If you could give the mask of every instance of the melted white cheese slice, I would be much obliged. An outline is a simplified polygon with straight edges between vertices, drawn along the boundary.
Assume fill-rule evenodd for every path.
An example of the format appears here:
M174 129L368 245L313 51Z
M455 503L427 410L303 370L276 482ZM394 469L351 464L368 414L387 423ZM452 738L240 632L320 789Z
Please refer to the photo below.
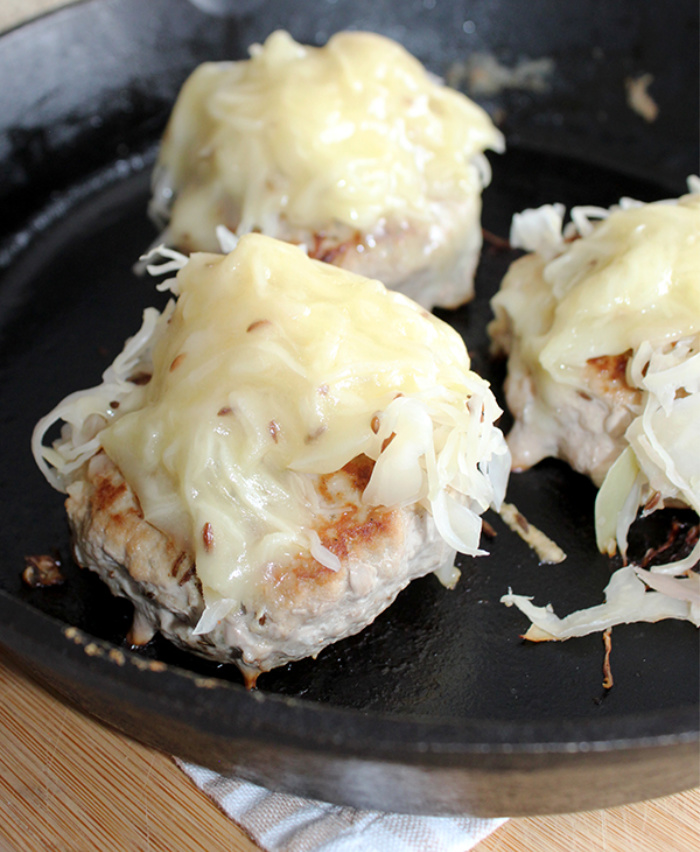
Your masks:
M395 505L422 500L429 508L444 505L442 525L468 552L477 552L480 527L477 514L502 499L510 459L502 434L493 424L500 412L486 383L472 372L463 339L450 327L402 295L388 291L379 283L310 259L297 247L251 233L228 255L194 254L179 273L172 288L179 299L152 352L153 376L115 421L100 432L100 442L137 494L146 519L193 551L207 603L243 601L266 565L290 559L314 546L314 519L319 507L312 476L337 470L361 453L378 460L369 487L373 504ZM382 455L384 441L394 432L396 436Z
M517 311L508 311L525 335L527 328L543 329L537 337L528 341L528 349L534 359L559 381L576 383L588 359L638 349L643 340L661 344L700 332L700 287L697 280L700 267L700 194L686 195L675 203L655 203L614 210L587 235L562 246L558 256L544 264L537 290L519 302ZM510 297L503 291L494 299L494 305Z
M323 48L300 46L285 32L279 30L252 48L249 61L202 64L187 80L176 103L159 154L159 172L166 175L166 197L159 200L157 183L153 210L171 215L171 233L188 236L190 244L215 250L214 227L222 222L242 233L255 230L279 236L276 225L281 215L290 226L317 231L336 222L368 233L386 218L402 224L408 216L428 218L433 202L478 195L484 182L474 159L486 149L503 150L503 138L484 110L456 91L444 86L399 44L373 33L345 32L335 34ZM167 211L172 191L176 197L171 210Z

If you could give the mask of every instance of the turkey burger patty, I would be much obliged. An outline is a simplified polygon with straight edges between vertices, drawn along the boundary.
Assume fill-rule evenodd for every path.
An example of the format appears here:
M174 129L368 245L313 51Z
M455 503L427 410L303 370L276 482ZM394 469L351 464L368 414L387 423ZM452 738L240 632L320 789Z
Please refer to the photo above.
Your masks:
M261 235L249 234L228 255L202 254L174 259L180 271L168 284L175 296L162 313L147 308L141 330L128 341L98 387L69 396L35 427L34 452L50 482L68 493L67 506L78 562L99 572L115 593L131 597L143 622L180 644L253 674L311 654L369 624L413 577L435 571L446 586L456 583L455 551L478 555L482 511L502 500L511 460L503 436L493 423L501 413L487 384L472 372L461 336L413 302L373 281L308 258L300 248ZM51 448L42 443L46 430L56 421L65 421L61 437Z

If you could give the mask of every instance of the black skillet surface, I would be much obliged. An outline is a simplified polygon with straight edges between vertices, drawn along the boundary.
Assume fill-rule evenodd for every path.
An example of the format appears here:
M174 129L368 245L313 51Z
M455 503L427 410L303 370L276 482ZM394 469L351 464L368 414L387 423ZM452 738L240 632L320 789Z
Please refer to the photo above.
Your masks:
M593 486L555 461L512 479L508 497L569 553L560 566L539 566L535 555L494 516L489 558L461 560L462 580L451 593L430 576L414 583L364 633L326 649L317 659L299 662L260 677L258 692L246 693L236 668L213 665L158 641L136 654L123 646L132 606L111 596L93 575L72 566L61 498L45 484L28 451L33 423L69 391L94 384L139 322L143 307L158 301L151 282L133 277L131 265L155 233L144 215L155 142L183 76L198 61L241 55L243 46L282 24L301 40L322 41L329 32L358 22L398 38L439 72L470 46L466 21L478 20L477 31L500 44L517 39L510 16L497 39L493 13L459 4L415 3L390 13L388 4L305 4L247 3L257 9L236 19L214 20L180 1L91 0L0 37L0 75L25 82L0 105L4 279L0 288L0 389L2 400L0 639L30 671L77 705L144 741L186 758L275 787L343 803L402 811L515 815L598 807L673 792L700 783L697 739L700 660L697 631L685 622L625 626L613 630L613 690L603 693L601 636L543 645L526 645L518 638L526 619L498 602L509 586L563 612L598 602L614 564L596 552L592 524ZM580 118L590 94L571 100L573 72L540 99L506 92L491 108L511 109L505 128L516 142L503 157L492 158L495 179L485 195L484 227L505 236L513 211L551 201L608 205L624 194L649 200L682 191L681 175L694 169L693 136L670 100L665 134L633 115L613 117L617 131L599 127L595 157L561 156L571 132L548 132L531 145L537 127ZM479 270L476 302L459 311L442 315L465 335L476 367L499 388L503 370L487 357L488 300L513 255L486 247ZM32 591L19 580L25 554L57 552L64 558L65 585ZM564 57L567 43L586 44L574 21L564 21L560 30L547 30L555 56ZM636 533L636 550L667 533L670 518L659 516ZM644 181L619 157L624 149L638 170L653 156L665 185ZM670 94L677 80L676 68L658 67L659 80ZM518 49L539 56L532 32L526 28ZM611 68L627 69L624 50L612 57ZM691 147L669 143L669 129ZM601 89L597 103L620 95ZM640 39L641 23L624 49ZM528 6L544 13L547 3Z

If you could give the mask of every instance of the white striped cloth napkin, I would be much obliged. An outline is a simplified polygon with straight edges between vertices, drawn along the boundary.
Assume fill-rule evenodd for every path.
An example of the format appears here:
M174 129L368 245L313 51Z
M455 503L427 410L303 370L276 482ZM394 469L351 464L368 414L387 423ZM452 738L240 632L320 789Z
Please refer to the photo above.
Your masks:
M224 777L211 770L181 761L175 760L180 767L206 795L210 797L228 816L244 829L265 852L467 852L507 820L503 819L488 819L465 817L431 817L396 814L356 809L269 791L248 782Z

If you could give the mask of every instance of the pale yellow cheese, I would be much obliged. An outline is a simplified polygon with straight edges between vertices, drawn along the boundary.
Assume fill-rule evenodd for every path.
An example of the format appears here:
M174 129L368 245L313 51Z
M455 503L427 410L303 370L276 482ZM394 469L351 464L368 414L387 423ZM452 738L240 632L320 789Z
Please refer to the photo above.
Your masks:
M302 46L281 30L251 49L250 60L203 64L187 79L173 111L160 152L159 169L175 199L170 212L172 233L189 235L191 245L212 247L215 226L224 223L243 233L254 229L277 236L280 215L288 225L315 231L335 223L369 232L385 219L400 224L408 217L429 218L435 202L478 195L483 184L475 158L488 148L503 150L503 139L485 112L463 95L443 85L400 45L375 33L339 32L322 48Z
M655 204L614 211L586 239L574 241L566 252L548 266L544 276L552 286L559 304L549 343L543 352L543 360L549 364L557 358L567 363L580 363L587 358L634 349L644 340L671 340L700 331L700 286L697 279L700 266L700 195L688 195L675 204Z
M248 234L230 255L195 254L178 274L174 287L179 299L153 352L153 378L135 391L138 400L100 433L101 444L136 492L147 519L193 551L208 605L218 599L242 601L264 566L310 550L317 500L309 475L335 471L362 452L377 460L385 437L377 426L389 405L411 401L415 407L393 428L398 434L392 450L412 443L411 431L429 425L415 447L410 470L393 469L397 499L432 500L445 488L467 490L473 506L499 501L484 473L492 456L507 453L501 433L492 423L500 413L486 383L471 372L465 344L455 330L405 297L376 282L308 258L301 249L261 235ZM429 487L431 457L438 485ZM404 475L410 478L410 494L400 484ZM469 452L460 449L468 437Z
M588 359L636 350L643 341L661 344L700 332L700 194L683 196L677 203L657 203L614 210L585 237L561 246L560 255L547 263L534 257L528 262L538 267L527 284L512 290L506 285L494 300L494 307L505 306L518 335L522 335L528 358L559 380L577 384ZM515 266L512 275L521 275Z

